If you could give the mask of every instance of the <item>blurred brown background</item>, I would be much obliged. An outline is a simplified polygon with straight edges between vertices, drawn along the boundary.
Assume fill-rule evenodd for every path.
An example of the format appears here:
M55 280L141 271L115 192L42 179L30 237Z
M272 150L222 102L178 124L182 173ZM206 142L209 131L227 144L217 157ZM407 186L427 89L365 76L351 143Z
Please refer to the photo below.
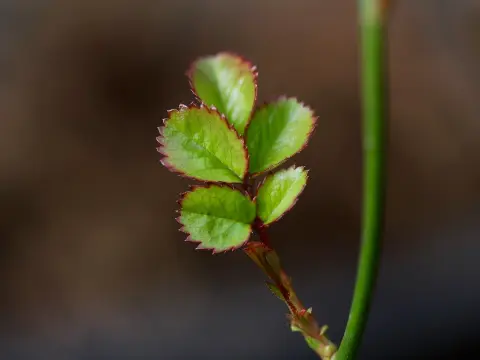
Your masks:
M318 129L308 148L292 160L311 169L309 186L292 212L272 229L272 238L305 303L312 306L320 322L330 324L330 335L338 343L346 321L356 267L359 232L361 172L357 26L354 1L316 0L230 0L122 1L104 0L36 1L4 0L0 2L0 102L0 359L315 359L298 335L289 333L282 306L263 285L263 276L241 252L212 256L185 243L174 219L177 195L190 183L168 172L158 162L155 138L165 111L192 100L184 72L194 57L228 49L251 59L259 68L259 102L284 94L297 96L315 109L319 117ZM460 358L479 348L477 325L480 320L480 166L480 6L478 0L397 0L390 30L391 109L387 227L381 273L361 359Z

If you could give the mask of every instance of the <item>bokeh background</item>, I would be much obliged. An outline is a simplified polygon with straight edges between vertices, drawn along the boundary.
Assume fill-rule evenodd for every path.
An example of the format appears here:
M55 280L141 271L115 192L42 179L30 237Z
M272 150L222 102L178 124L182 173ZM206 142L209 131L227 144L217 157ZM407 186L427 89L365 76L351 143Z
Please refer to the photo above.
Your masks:
M160 166L154 137L167 109L193 100L184 73L193 58L229 49L251 59L259 68L259 103L283 94L297 96L315 109L320 121L310 146L292 161L310 167L310 182L295 209L272 228L271 237L303 301L313 308L320 322L330 324L330 335L338 344L347 319L358 253L361 188L360 122L357 25L354 1L318 0L138 0L134 1L94 0L1 0L0 9L0 360L73 359L211 359L253 360L316 359L298 334L291 334L284 315L287 309L264 288L262 275L242 252L212 256L184 242L174 218L177 194L186 189L188 183ZM480 287L480 4L477 0L397 0L390 28L391 110L387 223L380 278L360 359L459 359L479 355Z

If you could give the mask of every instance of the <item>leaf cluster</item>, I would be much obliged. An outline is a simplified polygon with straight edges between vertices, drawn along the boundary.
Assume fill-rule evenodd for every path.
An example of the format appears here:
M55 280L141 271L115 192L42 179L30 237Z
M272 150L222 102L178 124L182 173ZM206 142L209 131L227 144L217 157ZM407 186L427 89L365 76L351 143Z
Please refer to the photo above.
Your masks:
M168 116L159 129L158 150L163 156L161 163L172 171L182 175L206 183L193 187L180 197L180 215L177 219L182 225L181 230L188 234L187 240L198 243L198 249L209 249L216 253L241 248L249 239L253 229L267 226L282 217L295 203L307 183L307 171L302 167L292 167L275 172L271 171L304 148L315 126L316 119L311 109L294 98L281 97L275 101L256 108L258 72L252 64L238 56L230 53L220 53L215 55L201 58L194 62L187 74L197 102L188 106L180 105L178 109L168 111ZM270 173L255 188L252 183L265 173Z

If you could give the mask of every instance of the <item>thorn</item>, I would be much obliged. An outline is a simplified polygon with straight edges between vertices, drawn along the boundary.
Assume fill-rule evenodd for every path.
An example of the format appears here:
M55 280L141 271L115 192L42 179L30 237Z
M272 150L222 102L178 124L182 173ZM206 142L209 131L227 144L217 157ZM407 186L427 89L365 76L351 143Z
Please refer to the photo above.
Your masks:
M321 327L320 332L319 334L322 335L324 335L328 329L329 328L328 325L325 325Z

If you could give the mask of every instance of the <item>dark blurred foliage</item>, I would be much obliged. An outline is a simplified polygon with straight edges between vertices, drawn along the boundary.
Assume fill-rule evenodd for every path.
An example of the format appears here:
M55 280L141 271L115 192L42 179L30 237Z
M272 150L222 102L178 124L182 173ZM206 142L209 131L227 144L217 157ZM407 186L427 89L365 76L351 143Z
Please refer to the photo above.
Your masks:
M189 184L161 167L155 147L156 128L168 109L193 100L183 73L195 57L227 49L242 54L259 66L259 102L284 94L295 95L313 107L319 116L319 126L308 148L292 161L310 168L311 181L294 210L271 229L272 238L305 303L312 306L319 321L330 325L330 335L338 343L346 321L354 278L359 235L361 171L357 25L354 1L284 0L217 0L135 1L91 0L49 1L5 0L0 3L0 73L1 77L0 166L0 359L315 359L300 337L289 332L283 306L264 288L262 275L241 252L212 256L185 243L174 219L175 199ZM398 0L395 5L390 34L391 102L387 228L378 289L362 352L361 359L464 359L471 351L479 355L480 288L480 166L480 6L477 0Z

